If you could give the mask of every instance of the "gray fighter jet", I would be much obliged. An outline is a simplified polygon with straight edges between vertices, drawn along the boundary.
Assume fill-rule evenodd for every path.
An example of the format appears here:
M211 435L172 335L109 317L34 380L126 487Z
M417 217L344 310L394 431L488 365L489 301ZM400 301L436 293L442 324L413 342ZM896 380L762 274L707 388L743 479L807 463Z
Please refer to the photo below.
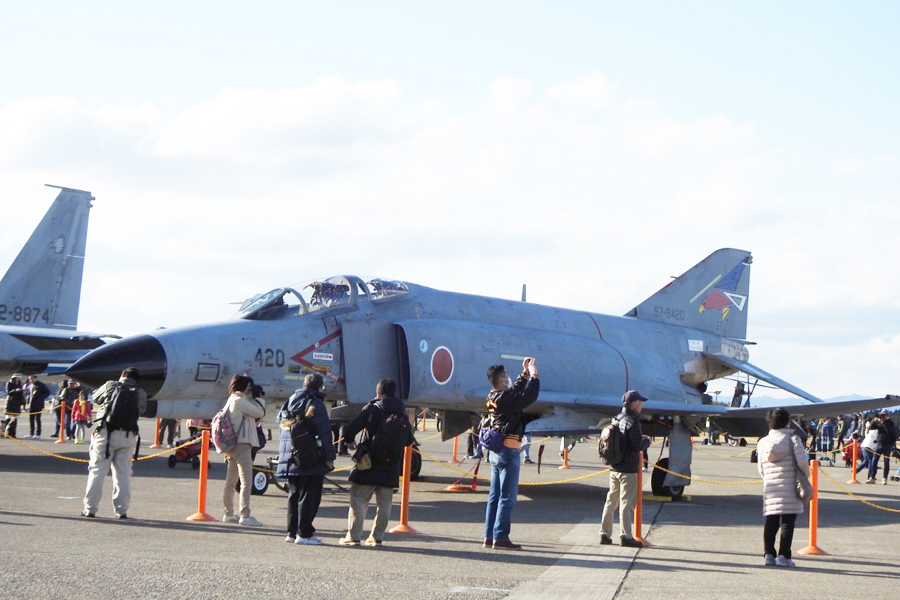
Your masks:
M536 435L569 435L596 432L602 423L620 410L623 391L635 388L651 399L645 404L646 432L670 438L669 469L689 476L691 453L690 434L712 416L720 428L738 435L763 434L765 409L719 406L702 392L704 382L742 372L808 400L788 407L794 414L812 417L867 410L900 403L897 397L828 404L748 362L747 321L749 302L750 252L721 248L622 317L435 290L405 282L342 276L315 282L302 289L278 288L248 300L229 322L157 331L114 342L89 353L67 370L71 377L96 387L130 365L140 367L149 397L149 417L209 417L224 403L226 384L233 373L248 373L266 387L269 398L286 398L309 371L324 374L329 398L345 405L333 410L333 416L352 413L372 397L375 384L383 376L397 380L402 397L412 406L426 406L443 414L445 440L465 431L483 409L488 389L485 372L489 364L504 363L513 371L526 355L538 358L542 381L540 399L533 406L526 430ZM682 493L685 481L658 471L655 480L674 494Z
M0 282L0 377L15 373L43 373L51 363L69 365L92 349L104 344L99 335L76 331L81 289L89 215L92 198L90 192L60 187L61 191Z

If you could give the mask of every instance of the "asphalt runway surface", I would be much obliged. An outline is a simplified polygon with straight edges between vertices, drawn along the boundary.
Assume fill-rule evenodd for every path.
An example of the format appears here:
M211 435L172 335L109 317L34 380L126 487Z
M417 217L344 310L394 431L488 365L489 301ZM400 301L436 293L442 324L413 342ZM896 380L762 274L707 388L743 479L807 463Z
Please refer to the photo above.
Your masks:
M273 486L262 496L252 496L252 514L265 525L255 529L232 524L187 522L185 518L197 510L197 472L185 463L169 469L165 456L136 464L129 520L114 519L109 478L97 519L80 518L87 464L50 457L6 439L0 441L0 563L0 598L234 598L249 594L252 598L638 598L642 600L689 598L712 594L736 599L808 596L818 598L887 598L895 594L900 564L900 484L844 486L865 500L898 512L878 510L846 495L823 476L821 480L819 545L829 556L806 557L795 554L808 540L807 516L800 517L793 545L797 569L763 567L762 550L761 484L741 484L759 477L744 448L695 446L693 475L716 483L695 482L687 488L685 502L644 501L644 536L653 546L638 550L598 544L599 515L609 480L605 474L567 483L559 481L590 475L601 469L593 441L578 445L570 456L571 470L559 470L558 439L546 440L540 475L534 465L522 466L521 481L550 485L521 485L511 538L524 546L519 552L481 549L487 481L480 481L476 492L449 492L445 488L462 476L446 464L425 460L421 480L412 483L410 522L419 535L388 534L383 548L343 548L336 543L346 530L348 496L328 485L315 524L325 546L311 547L285 544L286 494ZM212 452L207 512L220 519L225 470L221 457ZM433 430L418 434L424 453L440 461L450 460L451 442L441 443ZM47 439L23 441L39 449L73 458L87 458L87 445L58 445ZM843 466L822 469L843 486L850 474ZM273 454L278 443L272 440L256 460L257 466ZM400 496L396 494L391 526L397 523ZM145 438L152 436L152 421L141 422ZM334 474L335 482L346 484L346 472ZM651 461L659 455L659 444L651 448ZM340 458L336 467L349 466L349 458ZM141 455L151 454L145 440Z

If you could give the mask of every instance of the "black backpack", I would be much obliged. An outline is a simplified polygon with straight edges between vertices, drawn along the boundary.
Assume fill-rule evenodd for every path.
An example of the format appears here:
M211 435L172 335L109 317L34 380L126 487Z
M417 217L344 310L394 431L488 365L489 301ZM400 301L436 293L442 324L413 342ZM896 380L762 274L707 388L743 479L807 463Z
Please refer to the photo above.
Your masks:
M607 425L602 429L599 437L598 448L599 455L603 462L608 465L613 466L621 462L624 458L624 447L623 438L618 419L614 419L611 423Z
M291 451L293 460L297 467L304 470L324 466L326 459L325 446L311 418L304 416L311 400L307 399L302 406L299 414L291 427L290 432L292 447Z
M405 448L410 437L411 427L406 415L402 413L389 413L384 417L380 427L375 432L370 439L369 446L373 464L390 466L398 465L402 462ZM384 414L384 408L379 403L374 404Z
M108 432L121 430L138 433L139 401L138 390L134 387L124 385L118 381L114 386L109 398L107 411L103 422Z

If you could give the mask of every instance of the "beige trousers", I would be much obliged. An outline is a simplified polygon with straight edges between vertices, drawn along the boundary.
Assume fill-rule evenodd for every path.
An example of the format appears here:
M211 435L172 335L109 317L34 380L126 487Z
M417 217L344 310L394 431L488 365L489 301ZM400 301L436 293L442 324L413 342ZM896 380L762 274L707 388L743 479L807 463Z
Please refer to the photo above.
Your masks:
M87 483L84 501L84 509L91 514L96 514L102 495L104 479L112 467L113 489L112 501L116 515L126 514L130 504L131 490L132 460L136 444L136 435L119 429L110 433L104 428L95 431L91 437L90 458ZM106 457L107 441L109 442L109 458Z
M371 537L378 541L383 541L384 536L390 517L392 502L393 488L386 486L363 485L351 482L350 495L350 506L348 518L348 534L351 539L362 541L361 537L368 506L372 496L376 496L377 511Z
M637 498L637 473L621 473L613 471L610 474L610 487L602 513L601 528L601 533L611 537L615 510L620 507L620 537L633 538L633 519Z
M240 479L240 517L250 517L250 505L252 469L251 444L247 443L239 443L230 453L226 453L227 474L223 494L223 501L225 516L234 516L234 497L236 484Z

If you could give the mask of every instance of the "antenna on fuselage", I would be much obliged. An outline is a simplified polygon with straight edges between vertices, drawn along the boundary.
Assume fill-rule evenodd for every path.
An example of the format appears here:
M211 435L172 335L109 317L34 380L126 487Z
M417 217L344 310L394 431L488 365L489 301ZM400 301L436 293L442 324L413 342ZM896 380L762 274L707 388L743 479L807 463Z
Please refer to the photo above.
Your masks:
M526 284L523 284L522 289L522 295L521 300L523 303L526 302Z

